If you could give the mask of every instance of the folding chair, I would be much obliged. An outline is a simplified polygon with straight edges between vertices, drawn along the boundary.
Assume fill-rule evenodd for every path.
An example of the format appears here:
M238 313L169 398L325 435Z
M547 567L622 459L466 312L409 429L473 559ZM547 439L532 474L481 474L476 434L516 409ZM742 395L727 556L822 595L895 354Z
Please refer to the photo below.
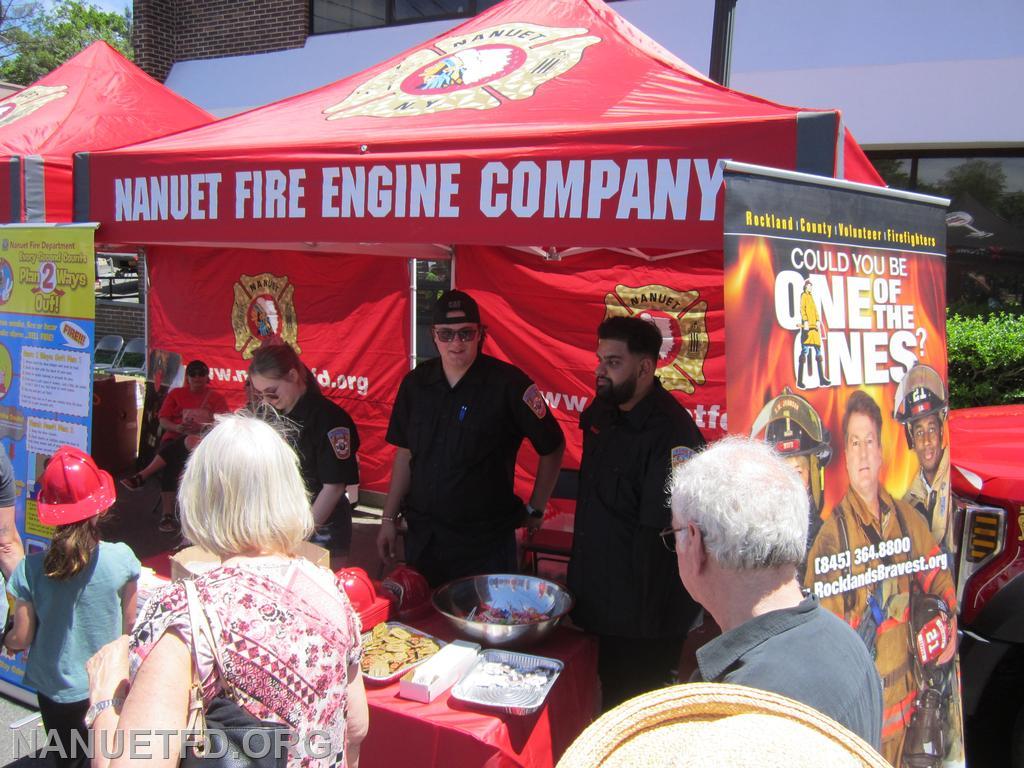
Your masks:
M118 358L124 345L124 340L122 336L118 335L106 335L97 342L94 353L94 371L105 371L110 369Z
M131 339L125 344L110 370L111 373L134 375L146 373L146 339L139 337Z
M539 562L543 560L567 564L572 550L573 533L569 531L559 531L542 528L530 537L525 539L522 548L523 561L522 566L523 570L528 569L537 576ZM561 469L551 498L575 500L578 496L579 480L579 469Z

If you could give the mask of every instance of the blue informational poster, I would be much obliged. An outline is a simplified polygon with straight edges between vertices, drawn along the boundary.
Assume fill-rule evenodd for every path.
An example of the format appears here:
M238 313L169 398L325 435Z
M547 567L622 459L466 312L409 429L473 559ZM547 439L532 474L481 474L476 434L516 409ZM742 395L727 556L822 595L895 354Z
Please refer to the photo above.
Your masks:
M12 461L17 487L14 518L27 554L45 549L53 530L39 522L36 505L40 476L47 461L59 445L68 444L89 451L92 407L92 374L95 320L95 278L94 227L90 225L0 225L0 445ZM22 683L26 654L0 653L0 691L34 704L34 697Z

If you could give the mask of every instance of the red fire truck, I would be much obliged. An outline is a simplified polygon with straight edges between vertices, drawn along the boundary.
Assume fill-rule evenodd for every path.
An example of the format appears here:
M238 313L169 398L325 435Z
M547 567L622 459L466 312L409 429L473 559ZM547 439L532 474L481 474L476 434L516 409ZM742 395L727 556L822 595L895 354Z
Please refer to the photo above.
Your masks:
M960 654L969 766L1010 766L1024 768L1024 404L956 410L950 414L951 472L958 522L962 529L958 579L961 639Z

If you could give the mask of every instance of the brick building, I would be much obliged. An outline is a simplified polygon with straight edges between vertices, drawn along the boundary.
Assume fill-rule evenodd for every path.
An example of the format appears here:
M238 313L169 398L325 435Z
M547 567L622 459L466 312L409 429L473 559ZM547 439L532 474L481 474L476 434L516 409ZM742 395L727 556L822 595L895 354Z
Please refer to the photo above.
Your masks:
M159 81L165 80L176 61L196 60L270 52L302 47L310 31L310 0L135 0L133 40L136 52L136 64Z

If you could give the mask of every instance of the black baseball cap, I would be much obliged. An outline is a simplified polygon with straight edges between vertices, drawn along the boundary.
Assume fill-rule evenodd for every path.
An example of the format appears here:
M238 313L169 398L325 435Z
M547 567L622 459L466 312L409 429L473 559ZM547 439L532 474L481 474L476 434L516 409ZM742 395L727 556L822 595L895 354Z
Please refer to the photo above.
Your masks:
M206 363L197 359L188 363L186 367L186 376L195 377L207 376L209 373L209 369Z
M449 290L439 297L434 307L432 321L433 325L446 324L473 323L480 323L480 315L478 306L474 299L464 292L456 290Z

